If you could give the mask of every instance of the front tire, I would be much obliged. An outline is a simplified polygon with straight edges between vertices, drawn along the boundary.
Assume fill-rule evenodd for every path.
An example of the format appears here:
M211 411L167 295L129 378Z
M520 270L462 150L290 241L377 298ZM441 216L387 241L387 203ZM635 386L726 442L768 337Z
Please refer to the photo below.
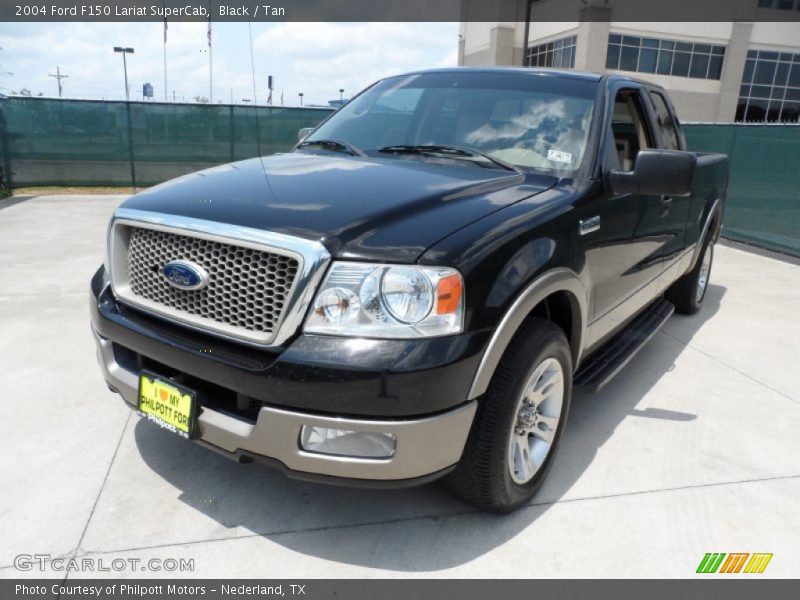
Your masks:
M571 401L572 385L572 363L570 347L562 330L551 322L537 318L529 318L514 337L500 362L487 392L479 402L479 408L461 459L455 471L445 479L445 484L453 494L476 507L492 512L509 513L526 504L540 488L551 465L563 432Z

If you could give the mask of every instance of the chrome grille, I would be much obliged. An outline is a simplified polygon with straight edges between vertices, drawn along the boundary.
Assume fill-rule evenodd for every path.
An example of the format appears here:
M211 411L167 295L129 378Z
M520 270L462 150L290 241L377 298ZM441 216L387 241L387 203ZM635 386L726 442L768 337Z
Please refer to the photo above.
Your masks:
M148 228L128 227L127 272L130 293L146 301L158 311L170 314L179 313L222 325L225 329L234 328L255 334L260 339L271 339L277 331L287 304L299 266L299 261L293 257L240 245ZM177 289L168 283L162 273L163 266L174 259L190 261L204 268L209 276L208 285L203 289L191 291Z

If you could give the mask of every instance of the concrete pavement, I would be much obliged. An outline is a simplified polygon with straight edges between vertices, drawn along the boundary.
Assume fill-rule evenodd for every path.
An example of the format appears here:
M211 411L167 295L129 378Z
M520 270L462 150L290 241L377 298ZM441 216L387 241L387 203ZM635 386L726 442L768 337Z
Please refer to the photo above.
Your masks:
M437 484L401 491L352 490L294 481L257 464L239 465L141 421L104 387L96 364L87 313L88 279L102 260L106 221L122 197L49 197L0 201L0 391L0 482L0 578L55 574L15 570L14 555L44 553L62 557L117 559L194 559L195 570L168 576L237 577L690 577L706 552L770 552L775 554L764 576L796 576L800 542L796 508L800 505L800 268L792 264L718 245L706 307L695 317L675 316L617 378L598 395L576 395L563 446L546 484L530 506L506 518L483 514L451 498ZM127 571L106 576L164 576L164 572Z

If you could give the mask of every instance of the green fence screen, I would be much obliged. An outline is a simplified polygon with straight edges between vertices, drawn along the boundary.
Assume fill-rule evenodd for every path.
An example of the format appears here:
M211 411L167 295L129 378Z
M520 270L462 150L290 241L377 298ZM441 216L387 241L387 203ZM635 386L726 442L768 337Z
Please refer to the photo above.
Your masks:
M774 125L728 124L692 124L684 126L690 150L725 153L730 157L730 183L723 224L725 237L800 257L800 126L789 124Z
M178 104L58 100L16 97L0 99L1 162L8 187L52 185L100 186L152 185L180 175L222 163L288 150L296 143L298 129L315 125L330 113L330 109L232 106L228 105Z
M192 171L227 162L288 150L296 143L298 129L313 126L330 114L328 109L175 104L61 100L13 97L0 99L0 162L7 187L54 185L103 186L152 185ZM725 237L800 256L800 125L688 124L684 127L691 150L726 153L730 158L731 180L724 220Z

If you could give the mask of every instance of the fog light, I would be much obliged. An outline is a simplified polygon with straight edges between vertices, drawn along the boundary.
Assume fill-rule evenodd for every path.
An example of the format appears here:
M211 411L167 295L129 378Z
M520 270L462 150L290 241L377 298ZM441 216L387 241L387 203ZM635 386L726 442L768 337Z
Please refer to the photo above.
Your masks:
M396 444L396 438L394 434L388 433L360 432L313 426L303 426L301 430L300 439L301 448L309 452L339 456L366 458L389 458L394 455Z

